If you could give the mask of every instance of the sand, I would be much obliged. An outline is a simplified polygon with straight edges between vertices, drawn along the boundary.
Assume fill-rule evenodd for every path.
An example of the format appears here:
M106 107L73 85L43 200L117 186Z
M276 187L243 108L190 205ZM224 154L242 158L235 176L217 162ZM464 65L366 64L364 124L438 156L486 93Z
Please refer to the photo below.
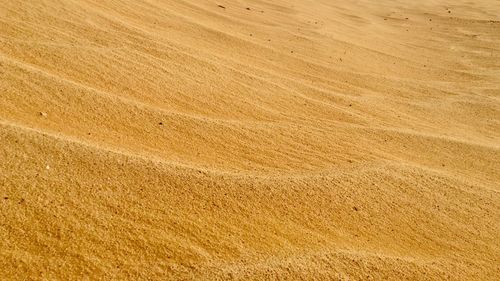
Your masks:
M500 280L500 2L493 0L459 1L237 0L106 0L0 0L0 275L2 280L483 280Z

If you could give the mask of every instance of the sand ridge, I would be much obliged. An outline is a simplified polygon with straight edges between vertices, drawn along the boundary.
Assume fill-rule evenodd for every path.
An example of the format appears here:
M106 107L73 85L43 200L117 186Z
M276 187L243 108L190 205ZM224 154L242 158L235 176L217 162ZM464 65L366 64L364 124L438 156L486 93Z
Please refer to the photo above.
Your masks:
M500 4L495 1L362 1L234 1L80 0L0 1L0 276L4 279L185 279L420 280L496 280L500 278L500 200L499 196L500 168Z

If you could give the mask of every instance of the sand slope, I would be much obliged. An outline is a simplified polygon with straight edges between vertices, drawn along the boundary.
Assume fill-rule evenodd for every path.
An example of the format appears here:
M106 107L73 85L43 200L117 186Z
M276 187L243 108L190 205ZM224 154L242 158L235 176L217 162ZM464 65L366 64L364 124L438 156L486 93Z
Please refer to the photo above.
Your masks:
M466 1L416 1L230 0L66 0L0 0L0 279L98 279L163 280L167 279L394 280L500 280L500 2L492 0Z

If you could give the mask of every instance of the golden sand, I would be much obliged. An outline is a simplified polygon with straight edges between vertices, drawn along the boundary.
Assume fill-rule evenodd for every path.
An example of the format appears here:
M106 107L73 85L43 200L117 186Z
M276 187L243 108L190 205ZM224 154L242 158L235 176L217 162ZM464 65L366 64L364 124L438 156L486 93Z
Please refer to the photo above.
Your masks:
M495 0L459 1L242 0L0 0L0 279L77 280L172 280L265 280L500 280L500 2Z

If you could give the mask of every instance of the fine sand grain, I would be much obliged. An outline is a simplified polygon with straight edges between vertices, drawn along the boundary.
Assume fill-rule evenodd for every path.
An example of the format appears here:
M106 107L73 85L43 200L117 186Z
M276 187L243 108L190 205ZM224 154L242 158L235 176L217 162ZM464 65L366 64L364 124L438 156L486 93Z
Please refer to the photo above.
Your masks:
M317 0L0 0L0 280L275 280L500 280L500 1Z

